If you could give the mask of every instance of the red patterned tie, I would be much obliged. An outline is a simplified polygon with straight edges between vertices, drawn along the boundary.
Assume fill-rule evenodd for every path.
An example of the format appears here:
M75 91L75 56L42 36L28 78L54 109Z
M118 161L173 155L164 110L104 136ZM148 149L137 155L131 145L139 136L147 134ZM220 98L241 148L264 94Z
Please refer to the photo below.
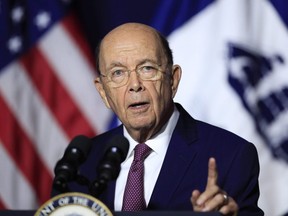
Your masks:
M140 143L142 144L137 144L135 148L134 149L134 159L131 165L129 172L125 189L123 199L122 211L140 211L146 208L146 204L144 196L144 182L143 178L144 174L144 161L146 157L150 154L151 150L151 148L144 143Z

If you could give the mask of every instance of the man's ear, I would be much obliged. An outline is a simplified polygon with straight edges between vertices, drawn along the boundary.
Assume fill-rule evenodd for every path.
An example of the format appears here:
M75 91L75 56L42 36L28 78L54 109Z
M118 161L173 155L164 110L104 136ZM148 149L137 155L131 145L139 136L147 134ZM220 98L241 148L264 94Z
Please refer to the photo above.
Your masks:
M173 65L172 72L171 84L172 92L172 98L174 98L177 92L178 86L180 82L182 73L182 70L180 66L178 65Z
M111 108L109 103L108 102L106 92L104 88L103 83L101 81L100 77L96 77L98 78L95 78L94 83L97 90L106 106L106 107L110 109Z

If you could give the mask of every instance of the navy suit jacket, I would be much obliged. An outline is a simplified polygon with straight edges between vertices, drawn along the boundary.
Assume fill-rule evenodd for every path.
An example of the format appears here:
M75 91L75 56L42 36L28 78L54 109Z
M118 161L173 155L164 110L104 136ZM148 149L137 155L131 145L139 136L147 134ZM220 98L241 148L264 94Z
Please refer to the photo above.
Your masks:
M181 105L177 104L176 105L180 113L180 116L170 142L168 148L161 170L148 205L148 210L161 210L172 211L192 210L190 199L192 191L197 189L203 192L206 188L208 169L208 159L213 156L216 160L218 172L218 185L230 195L239 204L240 215L263 215L262 211L257 205L259 194L258 178L259 172L259 164L257 152L254 145L234 134L225 130L194 119L185 111ZM103 157L103 147L114 135L123 134L123 124L121 126L93 138L93 142L92 149L87 159L80 169L80 173L87 177L92 181L97 178L97 166L99 162ZM114 205L115 181L109 182L106 190L97 198L107 205L110 210L114 211ZM82 187L74 182L69 185L71 191L89 193L86 187ZM116 199L122 199L122 197L116 197Z

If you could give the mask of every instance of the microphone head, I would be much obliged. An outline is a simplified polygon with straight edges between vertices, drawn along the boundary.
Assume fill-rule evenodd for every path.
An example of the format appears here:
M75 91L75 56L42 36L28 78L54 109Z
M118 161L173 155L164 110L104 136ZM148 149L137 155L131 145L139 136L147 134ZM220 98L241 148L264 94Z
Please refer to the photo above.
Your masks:
M92 142L91 139L83 135L79 135L73 138L73 139L68 146L65 152L65 155L70 156L70 157L74 155L75 154L80 154L81 156L81 157L77 159L81 162L82 162L86 159L90 151Z
M121 158L121 162L124 161L128 153L129 147L129 142L127 138L121 135L117 135L117 136L112 137L107 144L105 150L105 152L109 151L110 152L119 153Z
M106 188L109 181L117 178L119 174L121 168L121 164L125 159L128 153L129 147L129 141L122 135L117 135L113 137L112 137L106 145L103 150L104 150L104 155L97 168L98 179L92 182L89 188L91 194L96 197L100 195Z
M68 191L67 187L67 183L77 178L78 169L81 163L83 163L86 159L89 153L91 146L92 140L87 137L83 135L79 135L74 138L73 139L70 143L66 149L63 157L57 162L55 167L54 170L55 176L53 182L53 188L54 188L59 191L63 192L67 192Z

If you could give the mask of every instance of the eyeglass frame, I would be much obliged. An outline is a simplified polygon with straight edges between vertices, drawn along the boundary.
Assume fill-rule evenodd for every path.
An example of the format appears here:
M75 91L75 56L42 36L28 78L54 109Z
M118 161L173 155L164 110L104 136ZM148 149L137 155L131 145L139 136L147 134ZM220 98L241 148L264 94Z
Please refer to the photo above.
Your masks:
M110 75L111 74L118 70L113 71L109 71L107 75L103 74L104 73L99 72L99 75L108 79L108 82L115 84L113 87L116 88L121 87L127 84L130 77L130 75L134 70L137 75L142 81L157 81L161 79L160 73L161 74L167 75L166 71L168 66L168 65L166 66L164 70L162 70L160 69L162 65L160 64L150 65L145 65L145 62L144 64L140 64L135 67L134 69L130 70L126 68L127 69L121 69L125 75L125 76L121 82L119 83L115 83L117 82L113 81ZM156 69L156 73L153 77L148 79L144 79L141 77L141 73L139 72L138 71L146 67L154 67L152 68ZM152 79L155 77L156 77L156 79ZM156 65L157 67L157 68L155 67ZM126 82L125 80L126 78Z

